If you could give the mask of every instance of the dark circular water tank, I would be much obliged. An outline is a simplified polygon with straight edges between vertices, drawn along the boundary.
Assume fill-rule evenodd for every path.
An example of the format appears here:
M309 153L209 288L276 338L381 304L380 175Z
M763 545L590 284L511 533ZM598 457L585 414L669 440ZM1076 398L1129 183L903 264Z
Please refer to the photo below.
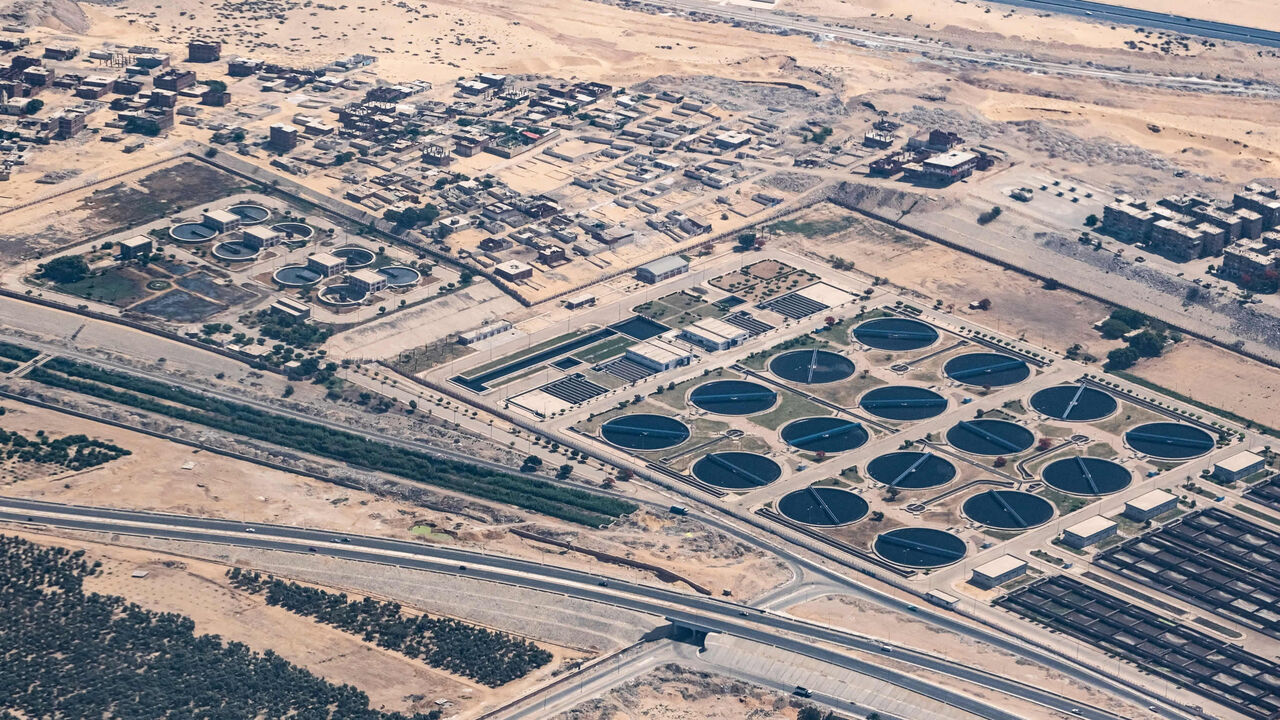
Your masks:
M333 250L332 255L345 259L347 268L357 268L364 267L373 263L375 259L375 255L367 249L356 246L349 246Z
M833 352L822 350L798 350L777 355L770 363L770 371L781 378L794 382L806 384L817 384L834 382L850 377L855 371L854 363L850 359Z
M176 241L187 243L201 243L209 240L218 235L217 231L203 224L191 222L179 224L174 226L169 229L169 233Z
M421 279L421 273L417 270L406 266L396 265L379 268L376 272L387 278L388 285L392 287L401 287L415 284Z
M945 531L931 528L913 527L903 527L880 534L874 541L873 548L878 555L887 561L897 565L913 568L926 569L947 566L959 561L967 554L967 546L962 539Z
M1203 455L1215 447L1214 438L1204 430L1191 425L1173 422L1158 422L1141 425L1125 433L1125 442L1136 451L1154 457L1168 459L1186 459Z
M1131 473L1121 465L1109 460L1091 457L1076 456L1059 459L1044 467L1041 473L1044 480L1047 484L1061 491L1076 495L1095 496L1115 493L1127 487L1131 481Z
M286 235L286 240L301 240L308 239L314 235L315 229L310 226L303 223L293 222L284 222L273 225L271 229Z
M944 373L953 380L970 385L999 387L1015 384L1024 380L1030 375L1030 367L1022 360L998 353L970 353L955 357L947 361L944 367Z
M701 458L692 466L692 474L700 481L717 487L729 489L748 489L768 485L780 477L782 470L778 463L765 456L752 453L731 451L712 453Z
M1104 391L1083 385L1061 385L1040 390L1031 396L1030 405L1038 412L1059 420L1075 422L1088 422L1107 417L1116 411L1118 404L1114 397Z
M321 301L333 305L350 305L357 304L365 298L366 292L349 284L339 284L324 288L319 292L318 297Z
M689 398L690 403L708 412L725 415L748 415L760 412L771 408L777 400L777 392L759 383L739 380L719 380L700 385L691 392Z
M969 453L981 455L1011 455L1027 450L1034 442L1034 434L1029 429L1008 421L989 419L976 419L959 422L947 432L947 440L952 446Z
M895 317L887 317L870 320L859 325L853 331L854 339L872 348L890 351L906 351L924 348L936 342L939 336L938 331L926 323L914 319Z
M273 279L279 284L291 287L300 287L313 284L322 279L321 275L302 265L289 265L281 268L273 274Z
M858 422L836 417L813 417L793 421L782 428L781 438L789 445L805 451L830 453L847 451L858 447L865 443L869 437L867 432Z
M992 489L973 495L964 502L962 510L965 515L977 523L993 528L1008 530L1022 530L1038 526L1047 522L1053 517L1054 509L1052 504L1043 498L1026 492L1012 490Z
M866 411L881 418L904 421L925 419L939 415L947 409L947 400L941 395L929 389L913 386L900 385L875 388L863 395L858 404Z
M216 244L212 250L213 255L218 258L223 260L235 262L251 260L257 257L259 251L240 241L227 241Z
M610 443L628 449L645 451L662 449L675 446L687 440L691 434L688 427L676 419L660 415L646 414L630 414L608 420L600 429L601 436Z
M821 486L812 486L803 490L795 491L784 496L778 502L778 511L792 520L809 525L832 527L852 523L864 517L868 511L868 503L856 494L840 488Z
M871 478L888 486L906 490L931 488L943 485L955 478L957 470L951 462L931 452L901 451L878 456L868 463L866 469Z
M255 205L245 204L229 207L228 211L238 216L242 225L253 225L258 224L266 220L270 215L270 211L263 207Z

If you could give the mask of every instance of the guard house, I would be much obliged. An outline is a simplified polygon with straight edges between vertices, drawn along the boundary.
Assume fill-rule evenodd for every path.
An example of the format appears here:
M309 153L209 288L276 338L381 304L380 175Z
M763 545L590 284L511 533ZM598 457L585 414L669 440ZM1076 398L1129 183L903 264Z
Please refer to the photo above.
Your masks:
M151 237L146 235L139 235L119 242L120 252L119 256L122 261L135 259L149 255L153 249L153 241Z
M330 277L341 275L344 271L346 267L346 260L329 253L325 252L310 256L307 260L307 268L319 274L323 277Z
M970 581L972 585L984 589L990 589L1000 586L1025 574L1028 567L1026 562L1010 554L1005 554L974 569Z
M1245 451L1214 464L1213 477L1221 481L1230 483L1240 481L1265 469L1265 459L1253 452Z
M281 240L281 233L264 226L255 225L247 227L242 230L242 240L244 244L257 250L276 246Z
M501 321L484 325L476 329L458 334L458 343L464 345L469 345L501 334L511 330L513 326L508 321Z
M239 216L226 210L217 210L204 213L202 219L202 224L220 233L235 229L239 226L241 219Z
M722 351L739 345L746 341L750 336L749 332L743 329L716 318L705 318L681 330L680 338L711 351Z
M677 256L669 256L644 264L637 268L636 273L637 279L650 284L655 284L687 272L689 268L689 261Z
M361 269L353 272L348 275L348 281L352 287L367 294L374 293L386 289L388 282L387 277L375 271L367 269Z
M1100 515L1098 515L1076 524L1066 529L1063 534L1062 541L1067 546L1078 549L1082 549L1102 541L1117 534L1119 524Z
M1124 516L1134 521L1143 522L1156 517L1176 508L1177 504L1177 496L1163 490L1154 490L1125 503Z
M625 353L625 358L647 369L657 372L661 372L675 368L689 365L695 357L693 353L660 338L653 338L628 348Z
M497 276L503 279L514 282L525 280L531 278L533 274L533 267L521 261L512 260L501 263L496 266L494 271Z
M596 298L595 294L585 293L567 299L563 302L566 309L573 310L588 306L595 306Z

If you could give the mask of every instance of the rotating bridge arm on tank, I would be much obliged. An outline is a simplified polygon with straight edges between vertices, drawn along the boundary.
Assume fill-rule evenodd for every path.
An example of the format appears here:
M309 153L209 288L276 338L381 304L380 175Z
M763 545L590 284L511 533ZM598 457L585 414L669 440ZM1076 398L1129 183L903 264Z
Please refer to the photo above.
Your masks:
M820 495L816 488L810 487L809 486L808 491L819 506L830 519L832 523L839 524L839 518Z
M1127 437L1163 444L1197 448L1203 448L1212 445L1212 441L1207 441L1197 438L1181 438L1170 436L1130 431Z
M1082 457L1075 457L1082 475L1095 495L1101 495L1102 493L1099 488L1087 466L1087 464Z
M1011 369L1026 365L1022 360L1010 360L1010 361L956 371L948 373L952 378L959 379L994 373L999 371Z
M925 453L917 460L913 464L907 468L892 481L891 481L887 487L894 488L907 477L915 472L919 466L934 457L933 453Z
M1014 508L995 490L988 490L986 494L993 499L998 504L1017 522L1019 526L1025 528L1030 526Z
M850 432L861 427L860 423L852 422L847 422L846 424L827 430L803 436L790 441L791 445L799 447L803 443L813 440L825 439Z
M960 421L959 426L997 445L1015 453L1021 450L1013 443L1007 440L985 430L971 422L967 421Z

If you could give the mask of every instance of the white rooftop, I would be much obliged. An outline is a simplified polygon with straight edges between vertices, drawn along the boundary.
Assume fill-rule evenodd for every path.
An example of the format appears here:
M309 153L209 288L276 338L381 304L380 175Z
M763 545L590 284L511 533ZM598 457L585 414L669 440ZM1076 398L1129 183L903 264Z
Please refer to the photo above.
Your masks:
M350 279L359 281L367 285L374 285L386 280L384 276L377 272L369 269L360 269L348 274Z
M1027 565L1027 562L1011 554L1005 554L986 563L974 569L974 573L988 577L997 577L1007 573L1019 570Z
M1069 527L1066 531L1080 537L1089 537L1097 533L1106 531L1116 526L1115 522L1101 515L1097 515Z
M321 252L308 257L308 261L313 261L321 264L327 267L330 267L336 264L346 264L346 260L327 252Z
M1153 509L1176 498L1176 496L1164 490L1154 490L1127 502L1126 505L1140 511L1145 511Z
M1217 467L1229 472L1238 472L1263 461L1262 457L1250 451L1244 451L1216 463Z

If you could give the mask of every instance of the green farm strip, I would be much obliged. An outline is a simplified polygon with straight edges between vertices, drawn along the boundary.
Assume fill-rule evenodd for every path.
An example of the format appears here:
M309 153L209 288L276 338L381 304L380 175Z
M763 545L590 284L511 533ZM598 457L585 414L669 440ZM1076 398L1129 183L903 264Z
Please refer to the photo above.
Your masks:
M505 503L560 519L591 526L601 526L637 509L630 503L536 479L513 475L461 462L437 458L426 453L374 441L355 434L275 414L131 375L108 370L56 357L26 375L30 380L243 436L460 493L495 502Z

